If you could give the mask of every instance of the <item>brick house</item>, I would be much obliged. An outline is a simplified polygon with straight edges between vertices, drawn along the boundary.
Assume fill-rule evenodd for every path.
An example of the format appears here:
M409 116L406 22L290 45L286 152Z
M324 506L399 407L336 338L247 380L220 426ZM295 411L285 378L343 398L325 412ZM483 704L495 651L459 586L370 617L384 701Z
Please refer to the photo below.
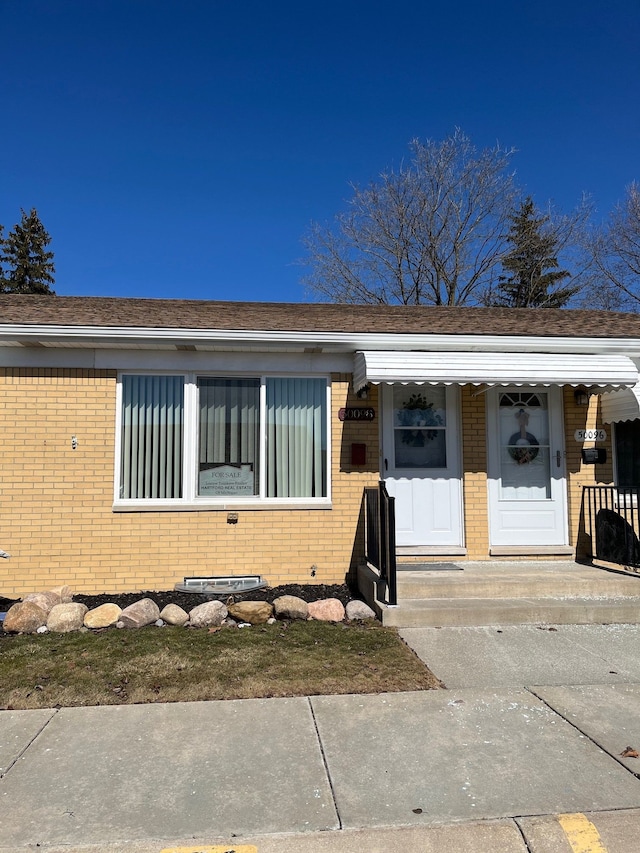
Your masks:
M572 557L578 551L582 486L627 478L640 444L640 412L635 392L640 354L640 316L602 312L559 310L360 306L1 295L0 300L0 380L2 391L2 488L0 496L0 548L13 555L0 563L2 595L13 596L64 583L86 593L169 588L187 575L262 574L271 585L289 582L342 583L363 559L362 491L383 478L396 500L398 554L422 560ZM582 454L594 435L607 460L589 465Z

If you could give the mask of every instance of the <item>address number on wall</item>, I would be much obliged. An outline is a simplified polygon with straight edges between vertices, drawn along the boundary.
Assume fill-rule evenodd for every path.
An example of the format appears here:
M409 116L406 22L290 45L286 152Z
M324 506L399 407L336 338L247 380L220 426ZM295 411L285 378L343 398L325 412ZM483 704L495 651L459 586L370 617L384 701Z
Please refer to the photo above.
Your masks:
M606 430L602 429L577 429L574 434L575 441L605 441L607 438Z
M375 417L375 410L370 407L363 408L349 407L339 409L338 416L340 421L373 421Z

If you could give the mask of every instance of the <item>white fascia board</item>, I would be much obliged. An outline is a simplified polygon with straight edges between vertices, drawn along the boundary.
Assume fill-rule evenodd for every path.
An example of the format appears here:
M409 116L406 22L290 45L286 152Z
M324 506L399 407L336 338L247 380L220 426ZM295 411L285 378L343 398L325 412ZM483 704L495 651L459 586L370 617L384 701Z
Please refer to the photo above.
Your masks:
M275 348L320 347L326 351L351 352L359 350L524 352L620 353L633 357L640 357L640 338L605 338L481 335L318 332L239 330L150 329L143 327L44 326L0 324L0 345L25 344L36 340L45 346L104 347L139 346L210 345L219 347L244 345L256 348Z

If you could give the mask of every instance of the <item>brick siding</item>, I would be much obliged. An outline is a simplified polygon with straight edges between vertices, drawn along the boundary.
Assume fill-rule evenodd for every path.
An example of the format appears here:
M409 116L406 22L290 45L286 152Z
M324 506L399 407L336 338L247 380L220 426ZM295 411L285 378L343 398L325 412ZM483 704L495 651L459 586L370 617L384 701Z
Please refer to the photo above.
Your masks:
M363 554L362 496L364 487L377 484L380 464L378 389L373 387L365 404L377 410L374 422L339 421L338 410L346 405L363 405L352 393L350 373L332 375L331 447L332 509L271 509L238 511L238 524L228 524L226 510L113 512L116 372L108 370L0 368L2 457L2 483L0 493L0 548L12 554L10 560L0 560L0 594L12 597L66 583L81 593L169 589L186 575L263 574L271 585L292 582L340 583L352 575ZM461 393L463 460L464 523L468 560L489 558L486 457L485 396L466 386ZM612 481L610 439L606 444L609 462L603 466L583 466L574 430L599 425L597 399L592 397L589 407L577 407L571 387L565 389L564 396L570 543L575 546L579 531L582 485ZM351 444L366 444L366 465L351 464Z

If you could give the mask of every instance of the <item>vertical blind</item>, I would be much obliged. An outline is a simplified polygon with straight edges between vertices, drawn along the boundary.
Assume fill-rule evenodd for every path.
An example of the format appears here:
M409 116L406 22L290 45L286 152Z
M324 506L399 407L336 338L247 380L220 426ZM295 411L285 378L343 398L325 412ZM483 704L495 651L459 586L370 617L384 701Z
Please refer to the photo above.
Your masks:
M182 498L183 415L184 403L184 380L182 376L164 376L124 375L122 382L122 417L120 498Z
M233 379L200 377L198 381L200 418L199 427L199 462L201 470L212 465L230 464L234 465L247 464L252 466L254 477L254 494L258 494L259 486L258 468L259 450L259 396L260 382L256 379Z
M267 497L322 497L327 495L326 459L327 449L326 404L326 382L322 379L311 379L273 378L266 381L267 410Z

